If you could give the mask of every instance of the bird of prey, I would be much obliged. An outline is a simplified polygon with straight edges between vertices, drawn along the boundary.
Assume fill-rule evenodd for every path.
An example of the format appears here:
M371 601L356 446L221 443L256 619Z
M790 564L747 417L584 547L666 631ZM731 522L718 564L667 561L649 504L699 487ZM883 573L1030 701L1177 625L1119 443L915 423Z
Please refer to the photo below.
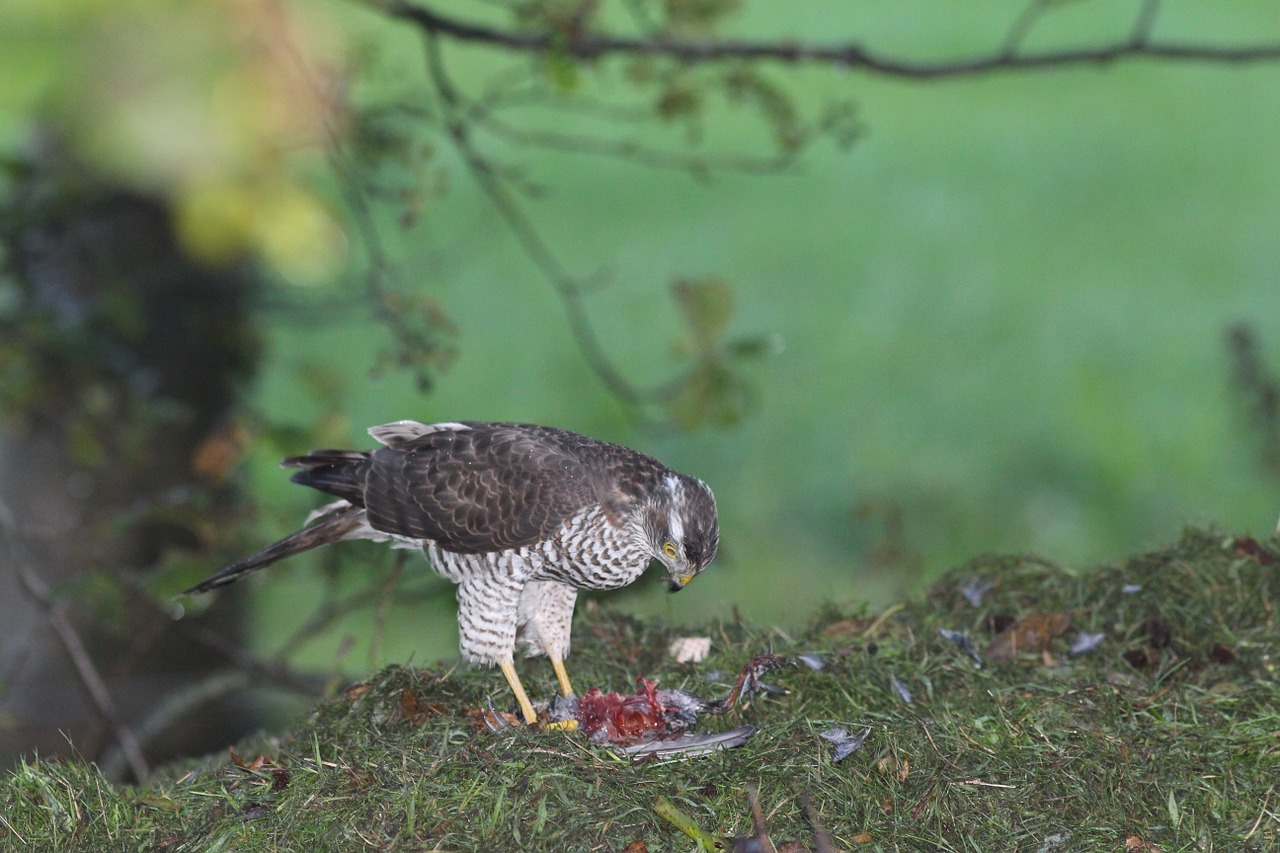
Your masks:
M655 559L665 568L672 591L681 589L714 558L719 541L717 511L713 493L703 481L671 470L650 455L552 427L513 423L400 421L368 429L383 446L372 451L324 450L284 460L283 466L300 469L291 480L340 498L313 513L301 530L232 565L186 592L199 593L232 583L244 575L296 553L343 540L369 539L423 550L437 571L457 586L460 649L464 658L473 665L497 665L505 676L528 724L537 718L512 663L517 642L528 656L547 654L566 697L574 694L562 661L569 651L571 621L578 589L612 590L632 583Z

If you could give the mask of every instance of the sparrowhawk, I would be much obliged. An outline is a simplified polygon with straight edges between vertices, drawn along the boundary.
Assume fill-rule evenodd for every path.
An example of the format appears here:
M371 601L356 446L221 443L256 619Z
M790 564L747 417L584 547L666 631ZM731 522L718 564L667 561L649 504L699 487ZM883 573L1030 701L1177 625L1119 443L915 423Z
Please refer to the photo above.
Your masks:
M566 697L574 694L562 661L569 651L572 616L578 589L616 589L632 583L655 558L666 570L672 590L681 589L715 557L719 536L716 504L710 488L700 480L674 471L646 454L556 428L527 424L472 422L425 424L404 420L368 430L384 447L370 451L324 450L284 460L283 466L301 469L291 479L340 498L316 511L301 530L230 566L187 592L204 592L233 582L242 576L293 554L345 539L370 539L423 550L439 573L457 585L460 649L469 664L500 666L528 723L537 717L514 669L513 654L518 641L528 656L547 654Z

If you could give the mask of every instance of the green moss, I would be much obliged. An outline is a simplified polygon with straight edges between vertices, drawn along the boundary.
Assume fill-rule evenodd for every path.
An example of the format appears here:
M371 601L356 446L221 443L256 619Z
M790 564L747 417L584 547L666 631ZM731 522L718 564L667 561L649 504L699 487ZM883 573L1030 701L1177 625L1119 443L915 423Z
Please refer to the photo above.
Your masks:
M1030 557L982 557L944 577L925 598L883 617L828 608L799 639L735 623L709 625L716 655L695 668L671 663L663 650L682 631L596 610L581 615L572 665L578 684L627 689L637 673L713 696L728 689L701 676L720 669L728 680L748 656L771 645L777 653L819 652L828 666L773 673L792 695L761 699L708 727L750 723L762 729L744 748L684 762L632 764L575 733L479 730L464 710L510 701L501 679L491 672L391 667L316 709L285 735L239 745L242 767L223 755L168 768L143 788L116 789L84 763L33 762L14 771L0 788L0 846L5 849L110 850L618 850L639 839L652 850L690 850L695 843L652 810L661 796L715 837L751 833L747 788L756 785L774 840L815 837L798 799L806 790L841 849L930 851L1124 849L1124 835L1138 835L1165 850L1273 850L1280 841L1274 809L1280 700L1275 649L1279 647L1280 566L1262 564L1220 535L1193 531L1168 548L1082 574ZM979 668L937 630L967 630L980 648L989 640L986 626L996 619L1059 611L1070 612L1074 625L1047 648ZM819 732L833 725L872 729L864 748L837 765ZM1074 659L1065 651L1078 630L1106 635L1097 651ZM549 695L555 683L543 664L524 665L533 695ZM979 608L967 602L959 587L973 579L994 584ZM914 702L905 704L890 677L910 688Z

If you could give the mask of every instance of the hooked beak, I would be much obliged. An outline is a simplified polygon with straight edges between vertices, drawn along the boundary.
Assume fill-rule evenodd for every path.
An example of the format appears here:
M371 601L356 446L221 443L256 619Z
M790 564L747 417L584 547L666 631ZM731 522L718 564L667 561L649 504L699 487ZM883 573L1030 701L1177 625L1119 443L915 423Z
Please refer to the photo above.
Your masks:
M694 571L684 574L670 576L668 580L669 588L669 592L677 592L684 588L695 575Z

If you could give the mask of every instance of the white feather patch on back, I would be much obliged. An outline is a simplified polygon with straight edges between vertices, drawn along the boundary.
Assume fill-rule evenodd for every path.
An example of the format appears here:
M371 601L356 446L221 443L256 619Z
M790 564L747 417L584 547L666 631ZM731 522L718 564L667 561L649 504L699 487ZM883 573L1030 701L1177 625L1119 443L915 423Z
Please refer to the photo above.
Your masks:
M368 434L381 443L392 447L432 433L450 430L455 431L467 430L471 428L459 422L445 422L427 425L413 420L402 420L386 424L375 426L368 429Z
M346 500L339 500L326 504L312 511L307 517L303 526L308 526L318 519L323 517L338 510L347 508L353 505Z

